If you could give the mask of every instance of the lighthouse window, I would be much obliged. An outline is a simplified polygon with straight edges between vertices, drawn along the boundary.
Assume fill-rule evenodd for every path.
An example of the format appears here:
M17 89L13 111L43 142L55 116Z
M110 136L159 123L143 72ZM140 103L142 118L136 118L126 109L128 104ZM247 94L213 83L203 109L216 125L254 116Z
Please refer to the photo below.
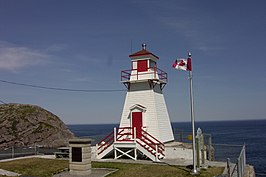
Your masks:
M139 60L137 63L137 71L140 72L147 71L148 69L148 65L147 60Z
M150 61L150 68L152 68L156 67L156 62L152 61Z

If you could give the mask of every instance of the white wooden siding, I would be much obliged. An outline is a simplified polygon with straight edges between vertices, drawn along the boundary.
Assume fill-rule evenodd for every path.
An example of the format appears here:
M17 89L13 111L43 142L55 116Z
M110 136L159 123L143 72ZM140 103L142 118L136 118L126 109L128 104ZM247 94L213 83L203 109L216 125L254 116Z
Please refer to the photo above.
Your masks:
M162 142L166 142L174 140L173 133L168 113L164 99L164 97L158 85L152 90L147 82L143 82L139 83L132 83L130 87L130 91L127 92L123 110L120 123L120 127L131 126L130 107L136 104L139 104L147 108L143 115L143 126L146 127L146 131L151 134Z

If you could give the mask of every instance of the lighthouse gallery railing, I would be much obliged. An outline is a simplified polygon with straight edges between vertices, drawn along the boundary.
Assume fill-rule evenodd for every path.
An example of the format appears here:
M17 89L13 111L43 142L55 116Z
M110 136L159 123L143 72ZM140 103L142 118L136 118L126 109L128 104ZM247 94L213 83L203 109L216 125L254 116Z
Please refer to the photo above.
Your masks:
M148 71L144 71L140 72L136 69L126 70L121 71L121 81L129 81L131 77L131 76L135 76L137 80L141 79L141 75L142 76L148 75L153 77L150 79L158 79L163 81L166 82L168 81L167 73L160 69L156 67L150 67L146 70ZM135 74L132 74L133 73Z
M147 132L143 130L139 131L135 130L134 134L134 130L132 127L118 127L120 128L115 128L114 131L113 131L97 144L97 155L99 155L102 153L115 142L135 142L137 143L145 149L155 156L156 156L156 153L162 154L164 157L164 153L165 149L164 144ZM137 138L136 136L137 134L141 134L141 138Z

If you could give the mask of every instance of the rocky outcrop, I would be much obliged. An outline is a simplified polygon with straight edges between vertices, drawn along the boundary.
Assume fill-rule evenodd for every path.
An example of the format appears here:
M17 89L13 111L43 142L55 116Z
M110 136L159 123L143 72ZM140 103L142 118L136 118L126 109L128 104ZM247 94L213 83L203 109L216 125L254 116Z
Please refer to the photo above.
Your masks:
M13 146L36 146L34 145L49 147L58 147L67 145L69 139L74 137L73 133L71 133L63 122L57 116L46 110L40 107L32 105L18 104L2 104L0 107L0 148L8 147Z

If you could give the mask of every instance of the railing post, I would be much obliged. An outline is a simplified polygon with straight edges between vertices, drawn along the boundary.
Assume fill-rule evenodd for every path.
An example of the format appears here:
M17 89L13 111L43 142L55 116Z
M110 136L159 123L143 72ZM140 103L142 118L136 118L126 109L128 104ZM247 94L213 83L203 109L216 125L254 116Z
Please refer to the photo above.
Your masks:
M246 150L245 145L244 143L243 150L243 156L244 164L244 168L246 165L246 152L245 148Z
M115 155L114 159L117 159L117 150L115 146L114 149L114 157Z
M136 127L133 128L134 136L133 134L134 138L134 143L136 143Z
M158 68L154 67L154 79L156 79L156 75L157 69ZM158 73L158 76L160 79L159 75Z
M240 161L241 169L240 168L241 171L241 177L243 177L244 173L244 164L243 153L240 158L241 163Z
M212 138L210 134L209 133L208 144L208 153L207 151L208 155L208 160L210 161L214 161L215 159L214 153L214 149L212 145Z
M243 176L243 161L242 154L239 158L240 174L241 177Z
M245 145L243 145L239 158L237 160L237 169L238 177L243 177L244 173L244 169L246 165L246 158L245 149Z
M14 146L12 146L12 153L11 151L12 155L11 153L12 158L14 158Z
M35 149L35 155L37 155L37 148L36 143L34 147Z
M137 160L137 148L135 146L134 151L134 157L135 155L134 159Z
M96 146L96 150L95 151L96 155L96 159L98 159L98 149L99 147L97 142Z
M155 153L156 157L155 156L156 160L155 158L156 163L158 160L158 144L155 145L156 155Z
M182 143L183 141L183 129L181 129L180 135L180 139Z
M230 166L230 158L227 158L227 177L231 177Z
M114 129L114 141L115 143L117 139L116 136L116 126Z
M199 137L195 137L197 138L194 140L196 140L195 144L196 148L196 167L199 168L200 166L200 152L199 141Z
M201 137L201 163L204 164L205 164L205 147L204 138L204 134L202 134Z
M238 166L240 166L239 162L239 158L238 158L236 163L237 169L237 177L242 177L240 173L240 167Z

